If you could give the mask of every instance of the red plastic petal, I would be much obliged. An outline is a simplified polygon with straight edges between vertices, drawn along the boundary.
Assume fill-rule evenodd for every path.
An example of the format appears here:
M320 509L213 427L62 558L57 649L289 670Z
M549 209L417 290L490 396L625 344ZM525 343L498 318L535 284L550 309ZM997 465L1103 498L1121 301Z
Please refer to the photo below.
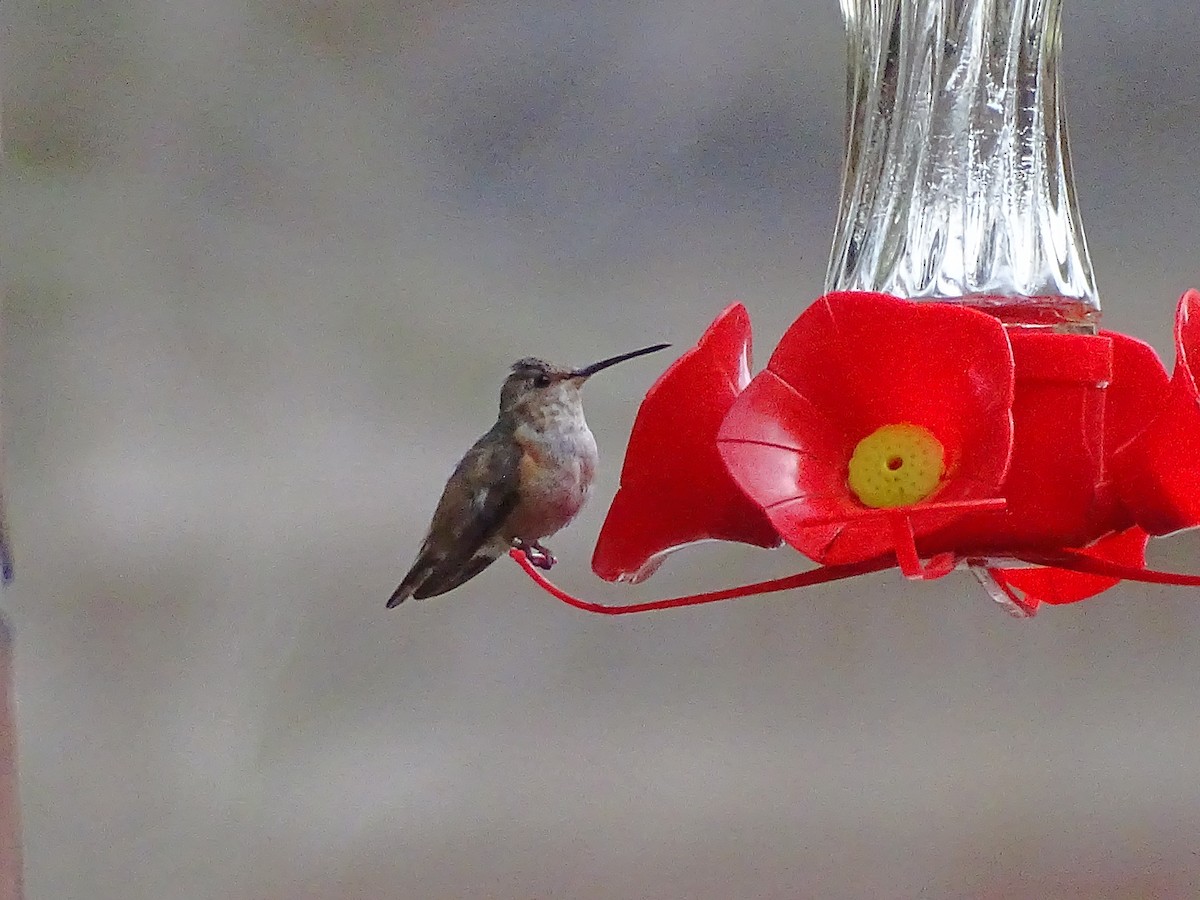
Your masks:
M1150 425L1116 452L1112 461L1113 480L1123 502L1132 512L1138 524L1152 534L1160 535L1200 525L1200 390L1197 385L1195 371L1200 362L1200 292L1191 289L1181 297L1177 310L1175 330L1176 356L1175 370L1161 407Z
M1006 473L1012 448L1013 356L1004 328L996 318L970 309L945 304L913 303L883 294L839 292L820 298L799 317L784 336L768 364L733 405L718 434L718 446L731 473L745 491L764 508L785 541L815 560L827 564L852 562L888 552L893 545L886 519L868 513L846 484L848 459L857 442L885 424L908 423L923 426L935 435L946 451L946 481L929 500L939 504L993 497ZM912 519L915 536L926 535L964 515L952 507L929 511Z
M834 427L826 417L773 372L767 369L753 380L726 417L716 443L730 473L770 517L775 528L793 546L820 562L826 548L846 528L843 520L863 509L860 505L852 505L846 486L846 466L853 447L845 433ZM825 524L804 528L802 523L825 519ZM885 522L879 521L878 525L887 533Z
M669 552L693 542L709 539L737 541L764 547L777 547L780 539L764 513L742 493L725 468L716 447L717 428L735 399L750 381L751 331L746 307L734 303L720 314L693 348L680 357L649 390L640 408L633 427L618 489L601 531L592 560L593 571L604 580L636 582L651 576Z
M1081 573L1054 567L1034 567L1019 569L990 569L990 573L1001 584L1024 594L1027 602L1057 604L1073 603L1097 595L1119 583L1119 579ZM1089 556L1139 568L1145 566L1145 550L1150 536L1145 531L1136 527L1110 535L1081 551Z
M1095 487L1092 514L1094 533L1122 531L1134 524L1136 518L1122 501L1115 480L1116 467L1114 463L1116 452L1143 431L1163 405L1168 392L1170 377L1155 351L1147 343L1123 334L1103 330L1100 335L1110 342L1112 351L1112 375L1104 394L1103 419L1102 472Z
M1102 335L1112 340L1113 356L1112 379L1106 391L1104 430L1104 443L1106 459L1145 428L1165 399L1171 379L1157 354L1151 346L1140 340L1117 332L1101 331Z

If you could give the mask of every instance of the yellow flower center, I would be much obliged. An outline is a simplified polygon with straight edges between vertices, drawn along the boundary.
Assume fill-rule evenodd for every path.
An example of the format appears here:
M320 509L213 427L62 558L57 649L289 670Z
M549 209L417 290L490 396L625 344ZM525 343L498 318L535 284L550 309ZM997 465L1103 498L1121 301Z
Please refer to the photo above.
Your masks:
M945 470L944 447L927 428L911 424L894 424L881 427L860 441L855 448L849 463L848 486L864 505L875 508L890 508L914 504L926 498L938 488Z

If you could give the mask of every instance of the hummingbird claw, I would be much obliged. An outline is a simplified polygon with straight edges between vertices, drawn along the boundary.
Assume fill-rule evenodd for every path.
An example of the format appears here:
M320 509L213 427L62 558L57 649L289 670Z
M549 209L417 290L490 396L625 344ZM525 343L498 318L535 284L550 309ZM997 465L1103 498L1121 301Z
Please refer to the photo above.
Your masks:
M528 542L524 541L518 541L517 546L525 555L530 564L537 568L549 571L556 564L557 560L550 550L542 545L537 541Z

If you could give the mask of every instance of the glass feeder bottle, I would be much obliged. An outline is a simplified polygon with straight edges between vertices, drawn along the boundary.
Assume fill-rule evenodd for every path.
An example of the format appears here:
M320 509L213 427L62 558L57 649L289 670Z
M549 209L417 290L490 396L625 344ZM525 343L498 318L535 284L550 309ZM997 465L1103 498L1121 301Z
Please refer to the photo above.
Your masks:
M1061 0L840 0L848 37L847 140L839 214L827 276L827 290L875 290L915 300L960 302L988 311L1010 325L1089 333L1098 325L1100 309L1075 197L1059 82Z

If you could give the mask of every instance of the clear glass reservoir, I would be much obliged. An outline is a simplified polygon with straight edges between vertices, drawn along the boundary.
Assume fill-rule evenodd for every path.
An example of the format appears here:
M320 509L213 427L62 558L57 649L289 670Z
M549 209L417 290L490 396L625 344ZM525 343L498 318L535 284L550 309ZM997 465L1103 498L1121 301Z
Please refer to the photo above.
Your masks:
M1088 332L1096 328L1100 309L1075 197L1059 83L1061 0L840 0L846 23L849 53L847 145L839 214L827 277L827 289L880 290L907 298L965 302L995 313L1010 324Z

